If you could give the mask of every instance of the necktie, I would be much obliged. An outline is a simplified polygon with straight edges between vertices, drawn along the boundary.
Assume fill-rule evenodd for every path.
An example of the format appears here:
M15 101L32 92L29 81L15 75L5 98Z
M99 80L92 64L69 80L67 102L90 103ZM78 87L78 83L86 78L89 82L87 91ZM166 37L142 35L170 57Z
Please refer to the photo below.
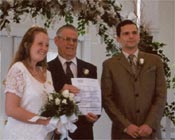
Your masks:
M136 72L137 68L135 59L136 59L135 55L132 54L128 56L128 58L130 62L131 67L133 75L136 76Z
M73 62L71 60L70 62L66 62L66 67L67 65L66 69L66 73L67 79L68 84L71 84L71 78L73 78L73 74L70 68L71 63Z

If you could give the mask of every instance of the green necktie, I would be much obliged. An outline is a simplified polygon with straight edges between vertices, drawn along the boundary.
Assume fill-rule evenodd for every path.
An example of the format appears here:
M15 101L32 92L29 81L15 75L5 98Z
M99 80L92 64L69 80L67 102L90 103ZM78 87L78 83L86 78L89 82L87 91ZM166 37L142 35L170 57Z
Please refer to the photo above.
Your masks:
M128 56L128 58L130 62L131 67L133 75L136 76L136 69L137 71L136 61L134 61L136 58L136 56L132 54Z

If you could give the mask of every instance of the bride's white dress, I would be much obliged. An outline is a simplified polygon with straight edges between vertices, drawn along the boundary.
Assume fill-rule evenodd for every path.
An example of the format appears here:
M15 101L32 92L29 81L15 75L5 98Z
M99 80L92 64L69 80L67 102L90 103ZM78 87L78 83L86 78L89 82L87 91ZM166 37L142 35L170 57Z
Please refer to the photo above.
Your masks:
M49 71L47 71L46 76L46 82L42 83L37 80L32 76L22 62L17 62L12 66L7 75L5 93L7 92L7 91L15 94L20 97L21 97L21 107L22 107L29 111L34 113L39 114L41 113L41 109L43 106L47 101L47 94L53 92L53 88L51 75ZM26 123L17 120L11 117L8 117L8 121L6 125L5 124L3 139L6 140L45 140L47 136L46 130L46 126L34 124Z

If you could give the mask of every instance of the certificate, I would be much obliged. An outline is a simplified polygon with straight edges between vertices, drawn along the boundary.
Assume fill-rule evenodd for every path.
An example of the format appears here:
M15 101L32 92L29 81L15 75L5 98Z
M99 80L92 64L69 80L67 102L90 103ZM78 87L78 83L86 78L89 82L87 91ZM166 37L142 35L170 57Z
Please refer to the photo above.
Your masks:
M79 109L83 115L85 115L90 112L94 114L99 115L101 114L101 89L99 83L97 79L83 78L72 78L71 80L73 85L80 89L80 92L75 96L75 100L76 102L77 100Z

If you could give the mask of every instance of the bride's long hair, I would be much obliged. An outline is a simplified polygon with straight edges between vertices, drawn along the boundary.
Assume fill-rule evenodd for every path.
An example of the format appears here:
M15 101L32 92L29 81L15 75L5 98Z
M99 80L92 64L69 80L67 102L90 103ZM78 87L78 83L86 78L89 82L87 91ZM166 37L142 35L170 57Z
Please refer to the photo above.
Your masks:
M26 67L30 66L29 65L30 59L31 61L30 50L32 45L34 41L35 37L36 34L41 32L47 35L48 35L47 30L41 27L37 26L32 26L34 27L29 28L25 34L24 35L21 42L20 43L19 47L13 60L10 66L10 67L15 63L19 61L23 62ZM42 68L46 70L47 68L47 60L45 56L45 59L37 63L37 66L41 66Z

